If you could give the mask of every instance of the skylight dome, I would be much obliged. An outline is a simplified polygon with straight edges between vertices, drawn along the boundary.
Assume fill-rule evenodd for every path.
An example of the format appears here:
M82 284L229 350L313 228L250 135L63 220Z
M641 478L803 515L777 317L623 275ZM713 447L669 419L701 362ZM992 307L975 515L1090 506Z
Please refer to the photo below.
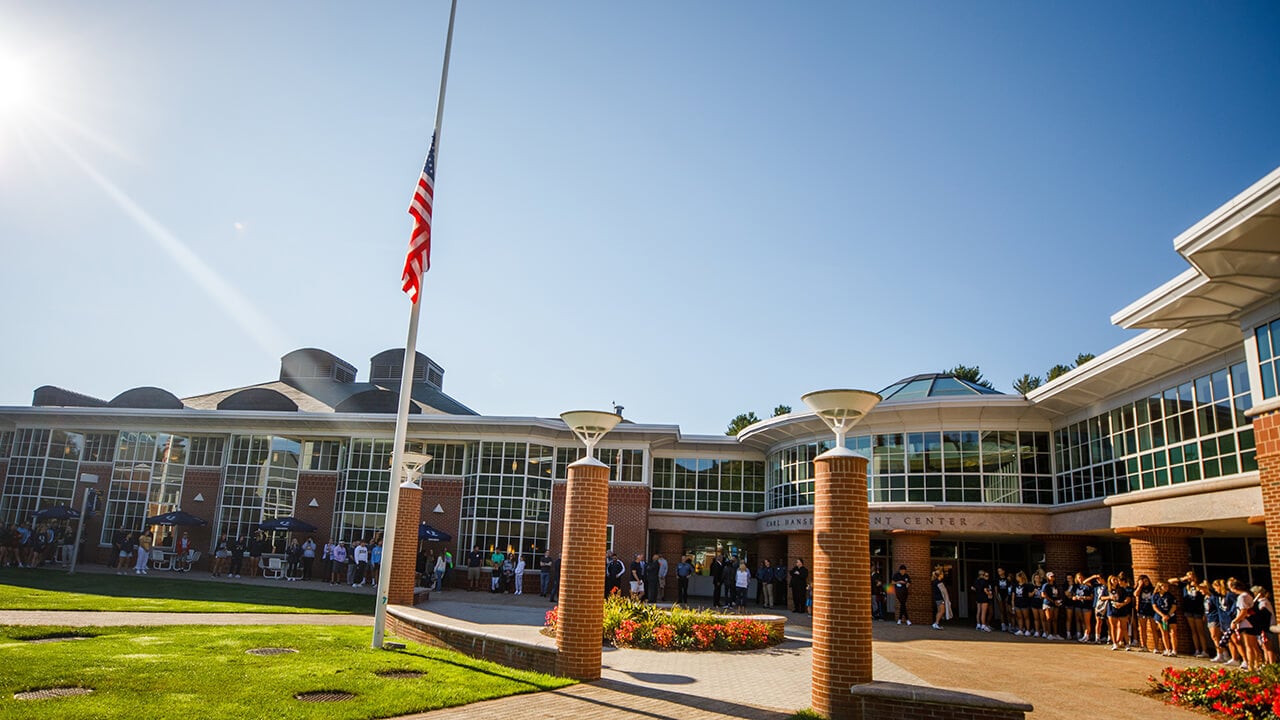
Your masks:
M933 373L916 375L899 381L880 391L884 403L952 397L971 397L979 395L1005 395L1000 392L945 373Z

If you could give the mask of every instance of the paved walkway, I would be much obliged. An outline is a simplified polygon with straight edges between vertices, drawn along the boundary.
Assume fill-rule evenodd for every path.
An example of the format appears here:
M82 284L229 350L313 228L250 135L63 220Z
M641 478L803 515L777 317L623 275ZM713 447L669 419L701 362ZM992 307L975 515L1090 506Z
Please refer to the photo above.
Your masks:
M412 716L416 720L519 716L523 718L719 720L723 718L782 719L809 705L811 634L808 617L789 614L785 643L766 650L735 653L671 653L605 648L602 680L559 690L500 699ZM1166 706L1136 693L1170 661L1152 654L1109 652L1104 647L1073 642L1033 640L953 626L938 632L927 627L874 623L873 677L878 680L1012 693L1035 705L1031 720L1077 720L1081 717L1147 716L1192 720L1203 716ZM536 642L552 642L538 632L550 603L536 595L511 596L455 591L434 594L418 611L440 620ZM185 624L263 624L370 625L371 617L332 615L6 611L1 622L11 624L106 625ZM1205 664L1199 660L1179 658L1178 665ZM279 581L245 579L259 585Z

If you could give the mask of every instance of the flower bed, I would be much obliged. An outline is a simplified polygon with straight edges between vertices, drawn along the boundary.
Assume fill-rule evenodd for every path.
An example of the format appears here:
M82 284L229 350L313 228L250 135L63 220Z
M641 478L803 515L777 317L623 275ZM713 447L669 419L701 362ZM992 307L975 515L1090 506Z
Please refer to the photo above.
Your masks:
M1277 720L1280 716L1280 667L1267 666L1255 671L1242 671L1219 666L1178 668L1166 667L1159 678L1150 677L1149 681L1157 697L1165 696L1170 704L1199 709L1230 718L1242 720Z
M767 647L782 642L782 633L780 629L758 620L726 618L708 610L692 610L684 608L665 609L613 595L604 602L603 640L618 647L664 650L746 650ZM558 607L547 612L545 620L546 631L553 633L558 622Z

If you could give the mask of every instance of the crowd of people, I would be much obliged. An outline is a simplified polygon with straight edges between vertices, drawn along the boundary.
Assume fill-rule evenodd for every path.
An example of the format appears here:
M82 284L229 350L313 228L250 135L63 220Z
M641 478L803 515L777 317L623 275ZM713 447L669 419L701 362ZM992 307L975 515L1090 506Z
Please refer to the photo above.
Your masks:
M74 527L68 524L54 522L50 523L11 524L0 527L0 567L11 567L34 568L57 561L69 562L70 549L74 541Z
M1246 669L1276 662L1278 648L1270 630L1276 614L1268 589L1235 578L1202 580L1191 570L1178 577L1152 579L1144 573L1132 579L1124 570L1110 575L1070 573L1059 578L1054 571L1010 572L998 567L993 578L987 570L979 570L969 587L977 630L988 632L999 630L1019 637L1074 641L1104 645L1115 651L1153 652L1176 658L1180 644L1190 646L1194 657ZM886 584L878 574L872 574L872 618L888 620L887 601L890 592L895 599L897 624L911 625L907 603L913 582L904 564ZM954 615L946 567L934 567L929 579L934 612L932 628L942 630L942 622ZM1190 633L1190 643L1180 643L1181 632Z

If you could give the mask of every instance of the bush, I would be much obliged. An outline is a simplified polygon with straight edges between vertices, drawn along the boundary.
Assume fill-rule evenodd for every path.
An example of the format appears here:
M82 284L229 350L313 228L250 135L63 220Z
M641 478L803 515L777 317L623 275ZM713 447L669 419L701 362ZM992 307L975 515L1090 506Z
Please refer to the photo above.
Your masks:
M1253 671L1243 671L1220 667L1190 667L1182 669L1167 667L1162 671L1160 679L1148 678L1155 692L1168 694L1169 704L1196 708L1240 720L1277 720L1280 716L1280 667L1269 665Z
M769 624L757 621L725 618L709 610L694 610L678 607L668 610L615 595L605 600L602 632L604 641L619 647L666 650L740 650L766 647L782 641L781 632L773 632ZM558 607L546 613L545 624L548 631L553 632L558 620Z

